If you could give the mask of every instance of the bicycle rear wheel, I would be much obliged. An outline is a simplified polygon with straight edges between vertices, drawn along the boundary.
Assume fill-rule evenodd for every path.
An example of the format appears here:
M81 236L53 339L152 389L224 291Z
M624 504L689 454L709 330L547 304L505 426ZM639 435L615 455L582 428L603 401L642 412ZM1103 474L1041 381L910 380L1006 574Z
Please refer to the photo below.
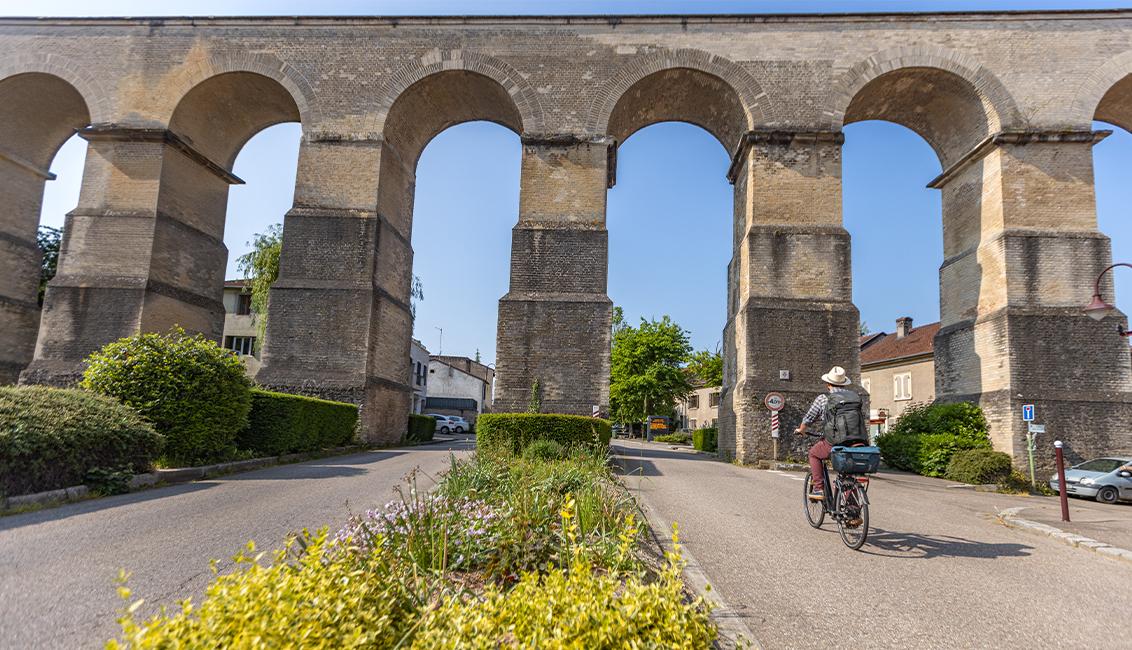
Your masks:
M836 518L840 535L845 545L856 551L863 546L868 536L869 517L867 496L864 490L858 482L854 481L852 487L839 491L836 506L838 514Z
M824 520L825 514L824 502L810 499L812 475L807 471L803 484L803 492L804 510L808 521L811 526L818 529L822 524Z

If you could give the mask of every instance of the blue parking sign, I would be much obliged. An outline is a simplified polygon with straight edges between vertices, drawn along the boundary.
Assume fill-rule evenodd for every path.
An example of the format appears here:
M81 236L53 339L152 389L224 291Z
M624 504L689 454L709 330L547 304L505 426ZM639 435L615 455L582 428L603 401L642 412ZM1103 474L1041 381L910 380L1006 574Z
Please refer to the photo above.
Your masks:
M1035 408L1033 404L1027 404L1022 406L1022 417L1024 422L1032 422L1035 418Z

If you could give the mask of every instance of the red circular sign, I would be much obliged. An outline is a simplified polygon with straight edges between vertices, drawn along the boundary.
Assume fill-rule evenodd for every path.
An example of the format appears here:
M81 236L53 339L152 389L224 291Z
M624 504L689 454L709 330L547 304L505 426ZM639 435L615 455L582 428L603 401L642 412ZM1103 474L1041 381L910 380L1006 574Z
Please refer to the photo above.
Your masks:
M776 392L772 392L765 395L764 402L765 406L771 411L776 412L782 409L785 404L785 397L780 393Z

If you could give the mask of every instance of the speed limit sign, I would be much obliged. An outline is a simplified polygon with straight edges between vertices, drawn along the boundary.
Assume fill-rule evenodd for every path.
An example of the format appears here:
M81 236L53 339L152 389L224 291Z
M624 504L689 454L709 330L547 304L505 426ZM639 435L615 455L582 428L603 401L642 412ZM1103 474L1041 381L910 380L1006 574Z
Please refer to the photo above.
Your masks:
M779 411L785 406L785 398L781 393L775 392L770 392L765 396L764 403L765 405L770 411L775 412Z

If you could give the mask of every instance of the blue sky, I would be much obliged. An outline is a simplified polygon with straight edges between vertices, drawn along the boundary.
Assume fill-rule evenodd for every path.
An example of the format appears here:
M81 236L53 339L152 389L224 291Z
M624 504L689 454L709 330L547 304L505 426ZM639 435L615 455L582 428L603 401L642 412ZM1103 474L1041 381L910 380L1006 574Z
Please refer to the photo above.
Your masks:
M631 319L669 315L690 331L696 348L716 348L725 319L726 267L731 254L732 191L724 177L729 156L710 134L688 124L666 123L644 128L621 145L618 157L618 182L608 195L609 295ZM442 327L445 353L473 356L478 348L485 362L495 361L497 301L507 290L511 232L518 210L520 146L518 135L491 123L470 123L448 129L429 144L419 162L413 236L414 270L424 282L425 299L419 306L415 335L436 353ZM844 153L844 223L853 238L854 300L871 329L893 331L895 318L909 314L919 324L938 320L938 267L942 260L940 194L924 186L941 171L936 157L924 141L903 127L879 121L846 126ZM943 10L1116 7L1119 2L814 2L518 1L432 2L425 0L348 2L198 0L193 2L84 1L58 0L50 5L50 15L77 15L671 13ZM234 171L248 183L232 189L225 238L230 251L229 277L235 277L235 260L255 233L280 220L291 204L300 131L298 125L279 125L257 135L241 152ZM1126 216L1132 196L1132 134L1120 130L1095 147L1098 220L1102 231L1112 238L1114 260L1132 260L1132 225ZM77 199L85 143L75 138L63 147L52 167L60 179L47 185L42 222L57 226ZM48 15L41 3L4 2L0 15ZM1118 306L1128 314L1132 308L1132 274L1117 274Z

